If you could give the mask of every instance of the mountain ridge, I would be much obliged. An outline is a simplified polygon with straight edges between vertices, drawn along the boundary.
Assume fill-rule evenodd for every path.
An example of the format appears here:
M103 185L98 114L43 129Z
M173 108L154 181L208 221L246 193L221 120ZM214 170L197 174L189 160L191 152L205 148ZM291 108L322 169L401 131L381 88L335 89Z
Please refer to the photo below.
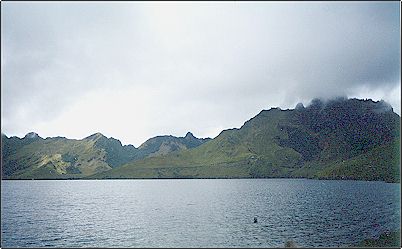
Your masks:
M112 169L130 161L154 156L149 152L139 149L132 145L122 145L121 141L112 137L108 137L98 132L86 137L82 139L70 139L63 137L48 137L44 139L40 137L37 133L30 132L22 138L16 136L8 137L5 134L1 133L2 145L2 179L38 179L47 178L51 179L56 178L81 178L95 173ZM171 136L170 140L174 141L178 140L180 145L181 138ZM152 153L156 153L162 148L154 146ZM199 139L200 144L207 140ZM165 144L164 149L170 146ZM199 140L194 137L193 140ZM183 149L182 145L179 149ZM188 148L184 145L184 149Z
M300 177L330 179L381 180L393 182L399 181L400 176L400 118L385 102L377 101L339 98L329 101L313 100L309 107L283 110L276 108L265 110L248 120L239 128L223 130L216 138L194 149L131 162L115 169L92 176L92 178L212 178L259 177ZM389 156L380 160L373 158L373 154L379 158L381 154ZM370 160L376 160L378 167L370 164ZM361 164L368 164L367 168ZM365 173L372 172L371 176Z
M330 179L382 180L393 182L400 182L400 116L394 112L391 106L383 101L338 98L324 101L315 98L307 107L300 103L293 109L283 110L277 107L263 110L248 120L239 128L226 129L213 139L198 139L190 131L183 137L175 137L170 135L158 136L149 139L136 148L132 145L122 145L120 141L112 137L108 138L100 133L95 133L81 140L74 140L75 144L68 139L52 138L43 139L36 134L29 134L34 139L12 139L2 134L2 139L11 139L14 146L2 146L3 153L7 159L2 171L3 177L16 179L20 178L27 179L31 177L37 179L46 178L43 172L33 173L25 168L18 168L18 164L33 163L36 159L36 170L45 168L55 172L50 178L66 177L79 178L206 178L299 177ZM57 146L66 147L66 143L86 151L88 155L71 153L67 149L58 151L47 149L45 153L39 145L46 147L46 141L57 141ZM29 158L43 152L43 158ZM92 164L90 171L84 166ZM75 175L70 172L82 172ZM14 155L20 153L20 158Z

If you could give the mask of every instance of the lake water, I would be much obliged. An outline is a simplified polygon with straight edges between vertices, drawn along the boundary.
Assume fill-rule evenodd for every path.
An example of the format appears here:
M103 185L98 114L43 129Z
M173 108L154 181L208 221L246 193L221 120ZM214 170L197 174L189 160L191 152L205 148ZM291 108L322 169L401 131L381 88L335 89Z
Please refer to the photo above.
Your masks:
M400 184L395 184L380 182L312 180L303 179L185 179L181 180L79 180L1 181L1 247L8 247L206 247L283 247L286 241L293 240L298 246L311 247L328 247L348 245L366 238L375 237L384 231L398 229L400 225ZM258 223L253 222L254 217L258 218Z

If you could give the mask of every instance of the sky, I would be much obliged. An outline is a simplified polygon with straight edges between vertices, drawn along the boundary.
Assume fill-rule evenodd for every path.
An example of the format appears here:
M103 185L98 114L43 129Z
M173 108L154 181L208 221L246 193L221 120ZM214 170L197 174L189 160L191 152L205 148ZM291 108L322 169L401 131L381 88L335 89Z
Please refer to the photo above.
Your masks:
M293 109L298 102L308 105L314 98L328 99L340 96L386 100L400 116L401 110L401 51L400 2L235 2L1 2L1 132L7 135L22 137L33 130L43 137L61 136L80 139L97 132L137 147L149 138L159 135L184 136L189 130L197 137L215 137L224 129L237 128L264 109L276 107Z

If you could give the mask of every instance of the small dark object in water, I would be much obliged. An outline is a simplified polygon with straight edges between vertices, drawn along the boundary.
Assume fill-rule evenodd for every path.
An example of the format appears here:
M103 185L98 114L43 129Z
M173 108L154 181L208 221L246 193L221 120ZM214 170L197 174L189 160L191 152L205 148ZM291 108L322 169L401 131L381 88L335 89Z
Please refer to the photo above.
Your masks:
M259 222L257 221L257 217L254 217L254 223L255 223Z
M297 246L295 242L291 240L290 241L286 241L285 246L285 248L296 248Z

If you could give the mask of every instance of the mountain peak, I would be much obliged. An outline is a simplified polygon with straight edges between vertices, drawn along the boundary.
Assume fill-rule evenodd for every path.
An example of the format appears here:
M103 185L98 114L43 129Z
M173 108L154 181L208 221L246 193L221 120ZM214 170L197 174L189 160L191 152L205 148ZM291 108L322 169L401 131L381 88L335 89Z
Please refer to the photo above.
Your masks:
M185 139L196 139L196 138L191 132L187 132L186 136L185 134Z
M24 137L24 139L31 139L40 138L40 137L37 133L33 132L31 132L27 133Z
M301 110L305 108L303 104L304 103L298 103L295 108L297 110Z
M85 139L94 140L98 140L98 139L103 137L106 138L104 135L98 132L96 133L95 133L85 138Z

